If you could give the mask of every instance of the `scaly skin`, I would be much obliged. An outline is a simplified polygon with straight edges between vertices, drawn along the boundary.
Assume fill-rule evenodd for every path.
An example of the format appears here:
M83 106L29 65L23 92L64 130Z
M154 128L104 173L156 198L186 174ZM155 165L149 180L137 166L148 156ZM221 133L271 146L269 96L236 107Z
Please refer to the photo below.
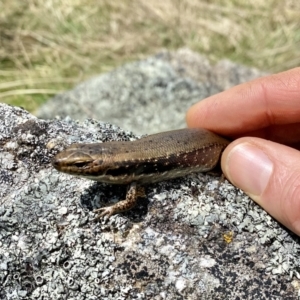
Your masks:
M96 210L102 212L99 217L106 215L110 216L119 212L131 209L136 203L136 199L143 194L142 189L138 186L146 184L184 176L191 173L212 171L218 163L223 150L229 143L229 141L205 129L198 128L196 129L184 129L171 131L150 135L135 141L123 141L101 143L83 144L74 144L56 155L53 160L53 166L59 171L93 180L114 184L130 184L126 199L115 204L109 207Z

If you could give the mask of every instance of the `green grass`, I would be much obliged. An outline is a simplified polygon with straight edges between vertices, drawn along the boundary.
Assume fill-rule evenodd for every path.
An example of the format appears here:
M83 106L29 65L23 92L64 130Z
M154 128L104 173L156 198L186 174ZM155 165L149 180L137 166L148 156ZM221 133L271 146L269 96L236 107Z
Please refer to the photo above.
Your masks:
M298 66L300 62L300 0L278 0L252 1L220 0L211 1L195 0L151 0L147 1L137 0L127 0L119 1L101 0L97 1L85 0L64 1L60 0L45 1L39 0L22 1L16 0L4 0L0 6L0 101L21 106L33 112L42 103L57 92L69 89L77 83L96 74L109 71L122 64L152 55L164 48L175 50L181 47L186 47L206 55L213 63L225 57L236 62L271 72L277 72Z

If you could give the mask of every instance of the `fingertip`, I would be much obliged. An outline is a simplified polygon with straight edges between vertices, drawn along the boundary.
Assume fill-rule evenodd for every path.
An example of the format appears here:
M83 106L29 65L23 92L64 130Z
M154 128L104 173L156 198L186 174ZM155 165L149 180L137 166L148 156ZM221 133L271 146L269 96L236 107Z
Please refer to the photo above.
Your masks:
M197 109L198 103L195 104L189 108L187 112L186 113L186 122L188 126L188 127L192 128L197 127L196 116Z
M221 163L222 169L226 177L236 186L240 188L277 220L297 234L300 234L300 166L299 166L300 155L299 151L289 147L266 140L250 137L248 138L242 138L235 141L228 146L223 153Z
M269 182L274 168L273 163L265 152L260 148L245 139L240 139L228 147L228 148L222 157L222 164L224 168L224 173L235 185L243 190L248 194L252 196L260 196L266 188Z

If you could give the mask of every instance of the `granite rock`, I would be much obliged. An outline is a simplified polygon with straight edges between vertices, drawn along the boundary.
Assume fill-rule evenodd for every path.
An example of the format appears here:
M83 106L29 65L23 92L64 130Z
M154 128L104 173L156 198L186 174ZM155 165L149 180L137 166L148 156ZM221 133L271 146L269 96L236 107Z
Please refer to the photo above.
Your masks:
M185 112L193 104L209 96L246 81L265 75L265 73L254 68L250 68L225 60L213 65L203 56L187 49L181 49L175 52L164 51L147 59L127 64L118 68L111 72L100 75L81 83L72 90L56 96L45 103L37 113L38 118L51 119L57 116L64 117L68 116L74 119L84 121L87 117L117 125L126 130L130 130L138 134L147 134L185 127Z
M21 108L0 104L0 269L0 299L296 299L299 294L300 242L299 238L279 224L242 192L226 181L220 181L219 177L206 174L193 174L184 178L153 184L146 187L146 197L131 211L94 222L94 209L123 198L126 191L126 186L112 186L62 174L53 169L50 162L55 153L74 142L93 142L117 140L134 140L136 136L113 125L92 120L80 123L68 118L61 120L44 120L36 118Z

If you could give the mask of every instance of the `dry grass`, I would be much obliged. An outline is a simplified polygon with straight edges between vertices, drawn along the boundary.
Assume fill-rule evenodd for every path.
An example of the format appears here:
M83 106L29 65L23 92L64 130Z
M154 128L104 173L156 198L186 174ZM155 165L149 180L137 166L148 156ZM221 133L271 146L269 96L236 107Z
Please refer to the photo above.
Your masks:
M272 72L288 69L300 65L300 0L254 0L250 1L222 0L207 1L201 0L126 0L120 1L100 0L96 1L88 0L4 0L0 6L0 101L22 106L32 111L51 95L69 88L78 82L93 75L108 71L117 66L126 62L142 58L155 53L163 48L172 49L187 47L205 54L214 62L222 58L228 58L238 62Z

